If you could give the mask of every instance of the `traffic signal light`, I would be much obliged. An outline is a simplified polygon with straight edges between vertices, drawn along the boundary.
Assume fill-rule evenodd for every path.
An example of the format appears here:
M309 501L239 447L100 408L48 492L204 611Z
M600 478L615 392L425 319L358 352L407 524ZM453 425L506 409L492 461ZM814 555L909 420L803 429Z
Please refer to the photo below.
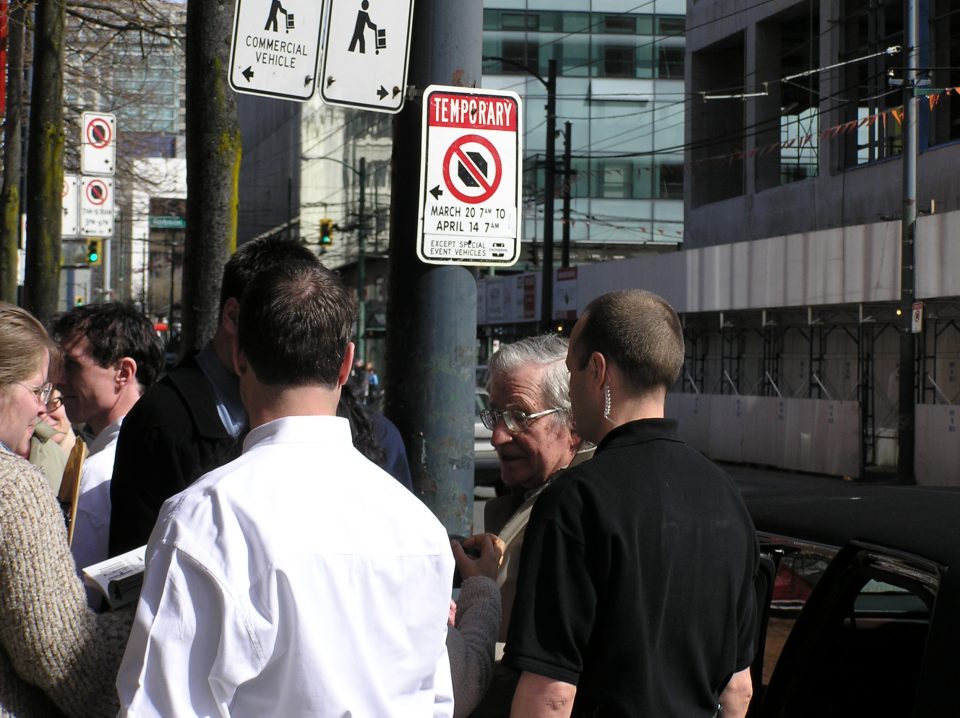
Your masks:
M322 219L320 222L320 244L321 248L329 248L333 243L333 232L334 224L333 220L327 219Z
M86 259L88 266L98 266L102 264L102 239L91 239L87 241Z

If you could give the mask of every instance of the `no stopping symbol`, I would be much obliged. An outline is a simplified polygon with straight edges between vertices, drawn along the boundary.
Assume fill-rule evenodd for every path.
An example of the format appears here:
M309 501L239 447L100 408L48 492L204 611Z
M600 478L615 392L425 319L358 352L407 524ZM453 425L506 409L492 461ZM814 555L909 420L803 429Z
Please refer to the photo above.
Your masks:
M95 118L88 123L86 127L86 139L88 144L97 149L102 149L106 147L110 144L112 137L112 129L107 121L102 118Z
M496 148L487 138L475 133L457 138L448 148L443 161L443 177L445 185L454 197L467 204L477 204L487 201L495 194L502 177L502 163Z
M99 180L94 180L89 183L86 189L87 200L93 205L103 205L108 197L108 190L106 184Z

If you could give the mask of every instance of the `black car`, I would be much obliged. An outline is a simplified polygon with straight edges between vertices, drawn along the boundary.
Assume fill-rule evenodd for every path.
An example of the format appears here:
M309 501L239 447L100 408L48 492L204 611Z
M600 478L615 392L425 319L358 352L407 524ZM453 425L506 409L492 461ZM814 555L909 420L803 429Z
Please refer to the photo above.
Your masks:
M960 716L960 608L960 492L949 489L853 484L823 480L783 489L755 485L740 486L758 532L762 556L758 590L762 605L757 658L753 666L754 698L748 715L752 718L891 716Z

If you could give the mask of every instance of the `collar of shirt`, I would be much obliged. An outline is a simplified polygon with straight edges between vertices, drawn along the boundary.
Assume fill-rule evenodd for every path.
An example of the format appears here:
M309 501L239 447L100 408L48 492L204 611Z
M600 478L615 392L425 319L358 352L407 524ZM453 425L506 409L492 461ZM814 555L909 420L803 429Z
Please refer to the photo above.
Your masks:
M117 438L124 416L120 418L103 429L92 441L88 442L88 458L99 452Z
M235 439L239 436L247 424L247 415L241 399L238 377L221 362L215 353L212 342L207 343L201 351L195 357L197 363L204 375L210 383L217 403L217 410L226 431Z
M614 428L601 440L596 449L597 453L616 446L631 445L656 440L682 441L678 434L678 424L674 419L659 418L655 419L644 419L628 422Z
M0 454L7 454L15 456L18 455L13 451L0 440Z
M243 450L244 454L257 447L273 444L309 443L315 444L322 443L347 443L352 446L352 439L348 420L337 416L292 416L277 419L251 429L244 439Z

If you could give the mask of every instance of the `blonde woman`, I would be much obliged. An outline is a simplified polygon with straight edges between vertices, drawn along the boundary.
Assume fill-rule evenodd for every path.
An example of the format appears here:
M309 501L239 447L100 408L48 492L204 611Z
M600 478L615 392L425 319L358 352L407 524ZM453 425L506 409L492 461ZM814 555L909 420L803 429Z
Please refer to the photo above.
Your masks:
M51 361L57 362L57 349L42 326L28 311L0 302L0 716L32 717L69 716L113 716L119 707L114 684L132 618L132 613L97 614L87 609L86 596L68 547L63 517L53 493L42 473L25 459L36 424L45 412L52 388L49 379Z

